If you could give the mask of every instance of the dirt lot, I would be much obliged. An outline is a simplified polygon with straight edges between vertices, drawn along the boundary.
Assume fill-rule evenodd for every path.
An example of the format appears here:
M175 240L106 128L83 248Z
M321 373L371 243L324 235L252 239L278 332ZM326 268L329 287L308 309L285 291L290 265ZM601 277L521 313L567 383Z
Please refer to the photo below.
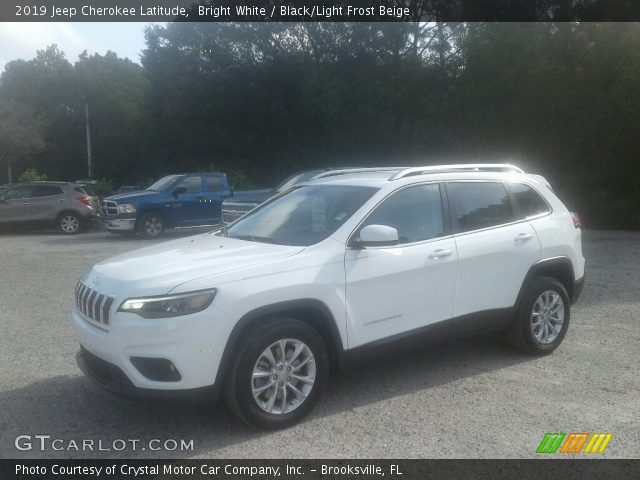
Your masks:
M351 457L362 458L425 457L535 457L535 449L546 432L613 432L605 457L640 457L640 367L640 233L589 231L584 233L584 250L587 261L587 283L580 302L574 307L571 326L563 345L551 356L536 359L514 352L493 336L469 339L386 360L333 380L324 399L306 422L288 430L268 434L254 430L237 421L222 404L199 409L188 405L142 404L116 398L98 389L81 375L74 360L78 345L73 335L69 315L76 281L90 266L101 259L148 244L144 241L93 232L74 237L43 233L0 234L0 458L51 457L171 457L310 458ZM140 450L106 451L19 451L13 446L16 435L46 435L65 440L55 445L64 446L70 440L101 439L103 448L111 448L117 439L140 439ZM151 452L146 446L149 439L193 440L193 451Z

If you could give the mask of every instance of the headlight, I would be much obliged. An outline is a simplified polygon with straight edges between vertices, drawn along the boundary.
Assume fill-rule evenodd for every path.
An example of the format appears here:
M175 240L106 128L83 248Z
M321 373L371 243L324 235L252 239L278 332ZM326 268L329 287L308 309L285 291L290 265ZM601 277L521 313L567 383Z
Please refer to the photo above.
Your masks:
M133 313L137 314L145 318L160 318L173 317L191 314L199 312L207 308L212 302L217 292L217 289L210 289L187 293L153 297L128 299L123 302L118 311Z
M119 204L118 207L118 212L121 213L135 213L136 209L134 205L130 204Z

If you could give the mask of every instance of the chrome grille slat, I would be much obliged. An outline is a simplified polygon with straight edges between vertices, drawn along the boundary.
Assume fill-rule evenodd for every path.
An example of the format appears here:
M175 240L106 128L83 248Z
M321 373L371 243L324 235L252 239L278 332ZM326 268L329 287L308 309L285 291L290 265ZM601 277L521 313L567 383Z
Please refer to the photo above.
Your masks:
M103 307L103 319L104 317L103 323L107 325L111 324L110 323L110 309L114 301L114 297L107 297L106 303Z
M82 298L81 299L81 310L83 314L87 315L87 303L88 297L91 293L91 289L88 287L86 287Z
M110 325L110 309L114 301L114 297L103 294L89 287L82 282L79 282L75 291L75 300L76 306L84 316L93 322L102 325Z

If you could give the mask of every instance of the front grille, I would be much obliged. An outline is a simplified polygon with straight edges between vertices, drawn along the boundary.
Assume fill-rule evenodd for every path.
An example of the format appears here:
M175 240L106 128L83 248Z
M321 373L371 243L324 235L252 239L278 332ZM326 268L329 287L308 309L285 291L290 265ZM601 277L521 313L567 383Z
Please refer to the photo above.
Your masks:
M259 205L260 204L254 203L223 203L222 209L222 213L223 223L226 224L230 223L245 215L247 213Z
M118 213L118 207L117 203L113 201L109 201L105 200L102 205L102 211L104 215L117 215Z
M75 300L77 308L81 311L84 316L98 324L106 326L110 325L110 310L115 298L102 294L97 291L92 289L79 280L75 290Z

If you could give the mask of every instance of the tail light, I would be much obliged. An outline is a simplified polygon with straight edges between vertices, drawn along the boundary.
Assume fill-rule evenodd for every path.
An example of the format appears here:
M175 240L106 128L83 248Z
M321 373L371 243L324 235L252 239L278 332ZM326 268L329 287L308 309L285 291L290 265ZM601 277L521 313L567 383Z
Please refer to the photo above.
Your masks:
M574 226L576 229L580 229L582 225L581 226L581 221L579 216L578 213L573 212L571 213Z
M85 195L81 195L75 198L77 199L77 200L84 204L88 206L91 206L90 200L89 196Z

